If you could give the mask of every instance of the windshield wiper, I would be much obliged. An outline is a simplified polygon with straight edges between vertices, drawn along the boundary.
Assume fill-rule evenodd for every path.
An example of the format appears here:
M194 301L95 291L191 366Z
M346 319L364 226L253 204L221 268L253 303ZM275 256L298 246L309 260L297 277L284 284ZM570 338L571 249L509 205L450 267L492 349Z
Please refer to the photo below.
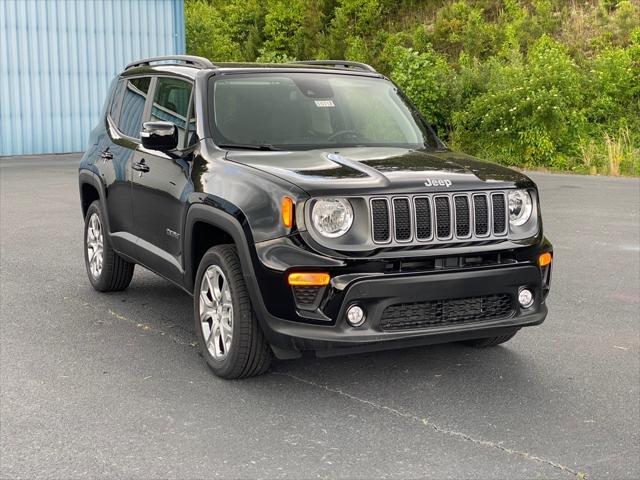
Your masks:
M221 144L217 146L225 149L243 149L263 151L276 151L282 149L277 148L270 144L261 144L257 145L247 144Z

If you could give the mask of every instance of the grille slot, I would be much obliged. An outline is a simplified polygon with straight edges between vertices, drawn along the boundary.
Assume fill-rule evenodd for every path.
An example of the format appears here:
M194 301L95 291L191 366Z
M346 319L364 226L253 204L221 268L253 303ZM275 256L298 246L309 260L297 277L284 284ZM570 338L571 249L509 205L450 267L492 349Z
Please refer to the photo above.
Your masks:
M409 202L408 198L395 198L393 200L395 235L396 241L410 241L412 233L411 228L411 218Z
M454 201L456 213L455 217L456 219L456 237L463 238L470 236L471 230L469 200L467 196L455 196Z
M423 328L461 324L510 317L514 311L512 297L508 294L494 294L456 299L436 300L424 302L404 303L388 306L383 312L380 323L381 330L399 330Z
M504 234L506 231L506 206L505 195L501 193L492 193L493 217L493 224L494 234Z
M427 240L431 238L432 234L431 205L431 203L428 197L420 197L414 199L415 214L416 222L416 236L418 240Z
M486 236L489 232L489 214L487 196L483 194L473 196L475 228L475 234L479 236Z
M389 206L387 199L373 199L371 202L372 228L373 240L378 243L384 243L390 241L390 229Z
M435 204L436 222L436 234L439 239L445 239L451 237L451 215L449 197L436 197L434 200Z

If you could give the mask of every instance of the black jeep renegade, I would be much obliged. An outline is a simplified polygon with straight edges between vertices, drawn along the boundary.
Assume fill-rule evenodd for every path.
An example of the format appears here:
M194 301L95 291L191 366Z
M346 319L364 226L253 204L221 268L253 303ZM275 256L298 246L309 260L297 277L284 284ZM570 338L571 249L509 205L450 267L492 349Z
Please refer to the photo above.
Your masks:
M230 379L266 372L272 357L294 358L309 350L320 356L456 341L478 346L496 345L511 339L521 327L542 323L547 313L545 301L550 286L552 247L543 235L537 186L522 173L449 150L398 88L368 65L343 61L314 61L275 65L214 63L198 56L155 57L130 64L113 82L99 125L93 131L79 170L81 204L85 222L85 261L90 282L100 292L127 288L137 263L172 281L194 297L195 330L204 356L215 374Z

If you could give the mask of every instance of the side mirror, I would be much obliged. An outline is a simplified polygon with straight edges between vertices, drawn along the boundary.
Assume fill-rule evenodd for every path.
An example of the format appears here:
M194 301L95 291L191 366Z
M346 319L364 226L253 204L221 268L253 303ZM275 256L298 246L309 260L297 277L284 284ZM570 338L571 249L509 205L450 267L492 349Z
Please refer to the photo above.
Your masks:
M140 133L142 144L146 149L163 151L167 151L175 149L178 143L178 133L177 128L174 123L163 121L150 121L144 123L142 131Z

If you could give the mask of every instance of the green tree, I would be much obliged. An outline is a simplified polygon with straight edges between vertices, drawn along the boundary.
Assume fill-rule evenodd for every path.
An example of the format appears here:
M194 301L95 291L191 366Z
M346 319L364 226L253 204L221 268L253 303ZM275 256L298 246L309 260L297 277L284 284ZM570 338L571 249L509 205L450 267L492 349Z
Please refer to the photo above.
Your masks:
M220 61L228 61L237 59L240 55L240 49L238 44L232 40L229 34L228 27L219 12L213 5L201 0L186 2L185 7L186 48L189 53Z

